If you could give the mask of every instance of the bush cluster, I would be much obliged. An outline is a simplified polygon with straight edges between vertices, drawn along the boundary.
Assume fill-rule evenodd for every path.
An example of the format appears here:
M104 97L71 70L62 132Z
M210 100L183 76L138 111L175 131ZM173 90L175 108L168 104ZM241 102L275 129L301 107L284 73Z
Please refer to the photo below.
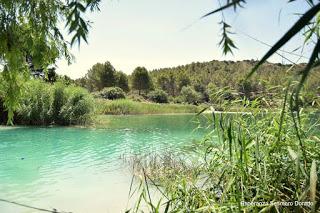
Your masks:
M168 103L168 95L165 91L161 90L157 90L159 89L152 91L148 94L148 99L154 102L159 103Z
M107 87L105 88L98 93L101 98L112 100L119 99L124 99L125 97L125 93L121 88L117 87Z
M182 100L186 103L193 104L198 104L201 98L201 94L197 92L190 86L184 86L183 88L182 86L181 92L181 96Z
M53 85L37 80L31 80L26 83L24 94L21 96L20 105L15 115L14 122L18 124L35 125L45 125L56 124L60 125L83 124L87 123L90 119L93 111L93 100L90 94L83 88L72 86L67 86L64 84L58 82Z

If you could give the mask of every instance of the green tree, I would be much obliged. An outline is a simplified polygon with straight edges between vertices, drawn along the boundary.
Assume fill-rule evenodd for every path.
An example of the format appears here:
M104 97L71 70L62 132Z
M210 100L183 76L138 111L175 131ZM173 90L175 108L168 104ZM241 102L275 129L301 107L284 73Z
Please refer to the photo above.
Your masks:
M157 79L156 82L159 87L164 91L168 92L167 81L168 83L168 78L166 74L167 73L165 73L161 74ZM158 71L159 70L155 71L158 72Z
M185 72L183 72L179 74L178 79L178 87L181 92L182 87L187 86L191 84L191 80L190 79Z
M160 76L157 80L157 82L161 89L165 91L172 96L175 96L176 94L176 90L177 86L176 79L174 73L175 72L170 71L169 72L165 74Z
M129 90L128 78L126 74L120 71L119 70L116 74L116 86L120 87L123 91L128 92Z
M132 88L136 90L138 90L139 96L141 93L141 91L143 91L147 92L152 89L153 86L151 77L150 77L148 72L146 68L142 67L138 67L133 71L132 76Z
M116 73L115 69L111 64L111 63L107 61L108 62L102 63L98 63L92 66L92 67L88 72L86 76L87 80L87 88L91 91L99 91L106 87L112 87L116 85Z
M99 9L98 7L100 0L56 0L52 1L34 0L30 1L20 0L11 1L5 0L0 0L0 62L4 65L3 72L3 78L7 83L5 89L7 94L4 98L4 105L8 113L8 121L12 124L13 114L19 105L18 98L21 94L24 80L19 81L21 73L25 73L26 77L29 69L26 62L26 57L31 57L35 69L46 68L50 65L55 63L57 58L65 57L70 64L73 58L69 51L70 45L77 43L80 45L81 40L87 41L88 29L88 21L83 17L87 10L94 11ZM63 36L59 26L65 26L71 36L70 44Z
M168 91L171 96L176 96L176 80L175 76L173 72L170 72L168 76L168 80L167 85L169 91Z

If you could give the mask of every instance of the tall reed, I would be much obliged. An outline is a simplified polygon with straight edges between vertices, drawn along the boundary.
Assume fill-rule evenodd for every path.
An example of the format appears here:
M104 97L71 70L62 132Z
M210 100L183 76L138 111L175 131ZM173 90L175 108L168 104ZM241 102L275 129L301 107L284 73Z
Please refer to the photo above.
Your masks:
M158 189L162 196L161 200L151 201L147 196L143 197L148 207L147 212L312 212L319 211L319 188L318 179L319 173L320 147L318 115L307 113L301 110L297 119L297 113L289 109L289 103L285 99L282 110L269 112L260 109L250 108L251 113L223 114L213 113L209 120L212 130L198 145L194 152L198 152L199 158L196 165L188 166L183 173L176 167L176 163L168 164L161 160L151 165L145 164L135 164L141 167L141 171L150 171L142 174L146 180L140 186L140 192L148 192L147 188L154 187ZM129 212L138 212L139 208L127 210ZM163 170L170 172L159 172Z

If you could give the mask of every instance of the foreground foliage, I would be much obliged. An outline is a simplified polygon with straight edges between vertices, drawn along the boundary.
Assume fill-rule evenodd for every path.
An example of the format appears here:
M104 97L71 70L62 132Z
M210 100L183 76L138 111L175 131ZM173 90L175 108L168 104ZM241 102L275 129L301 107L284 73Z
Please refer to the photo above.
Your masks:
M213 114L208 123L213 130L199 143L192 146L182 160L174 156L163 156L141 160L134 162L135 169L142 179L138 189L139 198L135 205L129 212L137 212L142 209L149 209L145 212L312 212L319 210L320 185L318 181L320 157L320 146L318 116L301 112L300 121L294 120L291 114L291 110L285 110L281 112L268 113L257 111L252 113L226 114ZM150 188L157 189L162 199L156 199L150 195ZM189 163L186 159L190 160L191 156L198 156L195 162ZM256 202L255 205L248 205L243 202ZM294 201L301 202L298 206ZM293 205L289 204L284 202L293 202Z

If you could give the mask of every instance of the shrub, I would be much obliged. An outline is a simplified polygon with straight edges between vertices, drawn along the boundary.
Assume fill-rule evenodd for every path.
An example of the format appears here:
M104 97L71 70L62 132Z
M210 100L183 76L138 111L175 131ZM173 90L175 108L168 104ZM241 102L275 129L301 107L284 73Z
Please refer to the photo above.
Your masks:
M138 102L145 102L146 100L143 96L133 93L132 93L128 95L128 99Z
M22 97L21 104L20 102L20 107L18 110L18 120L15 121L20 122L24 124L36 125L37 124L42 125L46 125L51 123L52 119L52 115L51 106L53 101L52 90L52 86L43 82L36 80L34 80L26 83L26 90Z
M56 123L60 123L61 118L60 115L61 109L66 101L67 101L67 98L65 92L65 87L63 83L60 82L55 84L53 94L52 112L52 117L54 122Z
M58 124L60 125L79 124L83 124L90 120L93 109L93 100L90 94L83 88L71 86L67 86L62 83L57 83L53 85L37 80L32 80L26 83L25 92L22 97L20 102L20 106L16 113L15 121L17 124L40 125Z
M175 103L180 104L184 102L182 97L180 96L174 97L170 96L169 99L169 100L171 103Z
M100 97L111 100L120 99L121 99L125 98L125 94L123 90L121 88L117 87L106 87L108 88L104 88L101 92L99 92Z
M181 96L184 102L191 104L197 104L199 101L201 97L202 96L191 87L190 86L186 86L181 89Z
M150 100L157 103L168 103L168 95L165 91L161 90L155 90L151 92L148 95L149 100Z
M77 87L69 87L67 88L66 89L67 101L63 106L59 115L60 118L59 123L62 124L84 124L89 120L90 120L91 113L93 110L93 100L89 94L85 89Z

